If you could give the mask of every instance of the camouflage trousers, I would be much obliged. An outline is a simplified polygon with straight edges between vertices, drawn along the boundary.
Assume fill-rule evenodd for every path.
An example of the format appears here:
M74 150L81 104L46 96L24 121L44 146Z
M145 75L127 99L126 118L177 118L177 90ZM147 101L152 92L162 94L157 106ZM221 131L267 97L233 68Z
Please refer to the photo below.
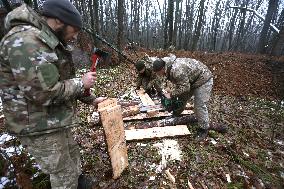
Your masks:
M194 108L196 116L198 120L198 124L200 128L207 129L209 128L209 121L208 107L207 109L208 104L211 94L213 83L213 78L211 78L211 79L201 86L193 90L194 100Z
M19 138L22 144L27 150L35 159L41 168L43 172L50 175L50 180L52 189L77 189L79 175L81 174L81 167L79 146L74 140L70 129L65 129L67 130L36 136L21 137Z
M172 114L177 115L181 114L184 109L185 109L187 102L191 97L192 96L194 96L194 111L198 121L198 125L200 128L207 129L209 128L209 118L207 105L210 98L213 84L213 78L211 78L211 79L201 86L197 88L193 89L187 94L179 96L179 101L180 99L181 103L180 107L174 110Z

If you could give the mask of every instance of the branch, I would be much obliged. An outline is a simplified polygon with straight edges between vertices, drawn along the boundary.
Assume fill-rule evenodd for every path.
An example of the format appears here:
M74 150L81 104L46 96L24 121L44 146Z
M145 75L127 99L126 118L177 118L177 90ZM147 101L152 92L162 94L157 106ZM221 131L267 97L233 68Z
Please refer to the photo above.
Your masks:
M115 47L115 46L110 43L100 36L95 33L92 30L85 28L82 29L84 30L88 33L92 35L96 38L101 41L107 45L116 52L124 58L129 62L133 64L134 64L134 61L127 57L127 55L126 55Z
M230 8L232 8L244 10L252 12L259 18L264 21L266 19L261 15L255 10L249 8L241 7L234 6L230 6ZM271 26L272 30L279 34L280 30L275 26L271 23L270 24L270 28Z

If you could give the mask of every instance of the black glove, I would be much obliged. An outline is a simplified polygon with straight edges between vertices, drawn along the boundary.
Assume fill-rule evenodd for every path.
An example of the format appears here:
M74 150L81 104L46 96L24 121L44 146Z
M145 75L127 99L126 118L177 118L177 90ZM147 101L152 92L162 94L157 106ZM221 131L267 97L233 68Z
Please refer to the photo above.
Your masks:
M174 115L176 116L181 114L183 111L185 107L186 104L187 103L181 100L180 101L178 97L174 97L173 99L172 97L172 101L173 115Z

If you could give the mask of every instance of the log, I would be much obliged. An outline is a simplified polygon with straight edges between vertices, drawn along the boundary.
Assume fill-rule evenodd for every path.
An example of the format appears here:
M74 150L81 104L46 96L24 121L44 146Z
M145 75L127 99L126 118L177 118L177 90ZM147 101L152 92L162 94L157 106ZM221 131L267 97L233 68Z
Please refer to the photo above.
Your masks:
M121 106L117 104L117 100L115 99L108 99L98 104L98 109L100 114L101 120L106 138L108 150L108 153L110 157L113 171L113 179L115 179L119 177L123 171L128 165L127 147L126 146L124 127L123 124Z
M125 130L125 136L127 141L134 140L138 140L156 138L167 137L178 136L189 135L190 133L186 125L178 125L176 126L157 127L156 127L145 129L137 129Z

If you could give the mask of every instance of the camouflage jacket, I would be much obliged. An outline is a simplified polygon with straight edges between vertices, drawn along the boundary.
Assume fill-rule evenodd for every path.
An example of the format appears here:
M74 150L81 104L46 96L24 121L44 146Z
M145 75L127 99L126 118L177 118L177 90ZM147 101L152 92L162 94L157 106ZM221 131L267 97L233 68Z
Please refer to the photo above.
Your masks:
M199 61L189 58L177 58L174 56L170 57L163 58L163 59L166 63L166 76L175 86L172 92L172 96L174 97L180 95L188 94L192 88L193 89L194 89L199 87L205 83L210 79L212 78L212 74L208 67Z
M86 103L90 103L94 101L94 96L84 97L83 92L84 90L81 78L75 78L75 71L70 52L58 39L51 29L39 15L26 5L22 5L8 14L5 20L5 27L9 32L5 35L0 44L0 76L1 96L3 103L3 110L5 117L5 122L8 130L17 135L34 135L52 132L67 127L78 125L78 120L75 114L76 100L78 99Z
M153 73L152 68L152 62L151 62L148 60L146 60L146 68L144 72L145 73L140 73L138 74L137 83L137 87L143 86L142 87L146 90L147 90L153 87L159 92L163 91L162 90L161 85L161 83L158 77Z

